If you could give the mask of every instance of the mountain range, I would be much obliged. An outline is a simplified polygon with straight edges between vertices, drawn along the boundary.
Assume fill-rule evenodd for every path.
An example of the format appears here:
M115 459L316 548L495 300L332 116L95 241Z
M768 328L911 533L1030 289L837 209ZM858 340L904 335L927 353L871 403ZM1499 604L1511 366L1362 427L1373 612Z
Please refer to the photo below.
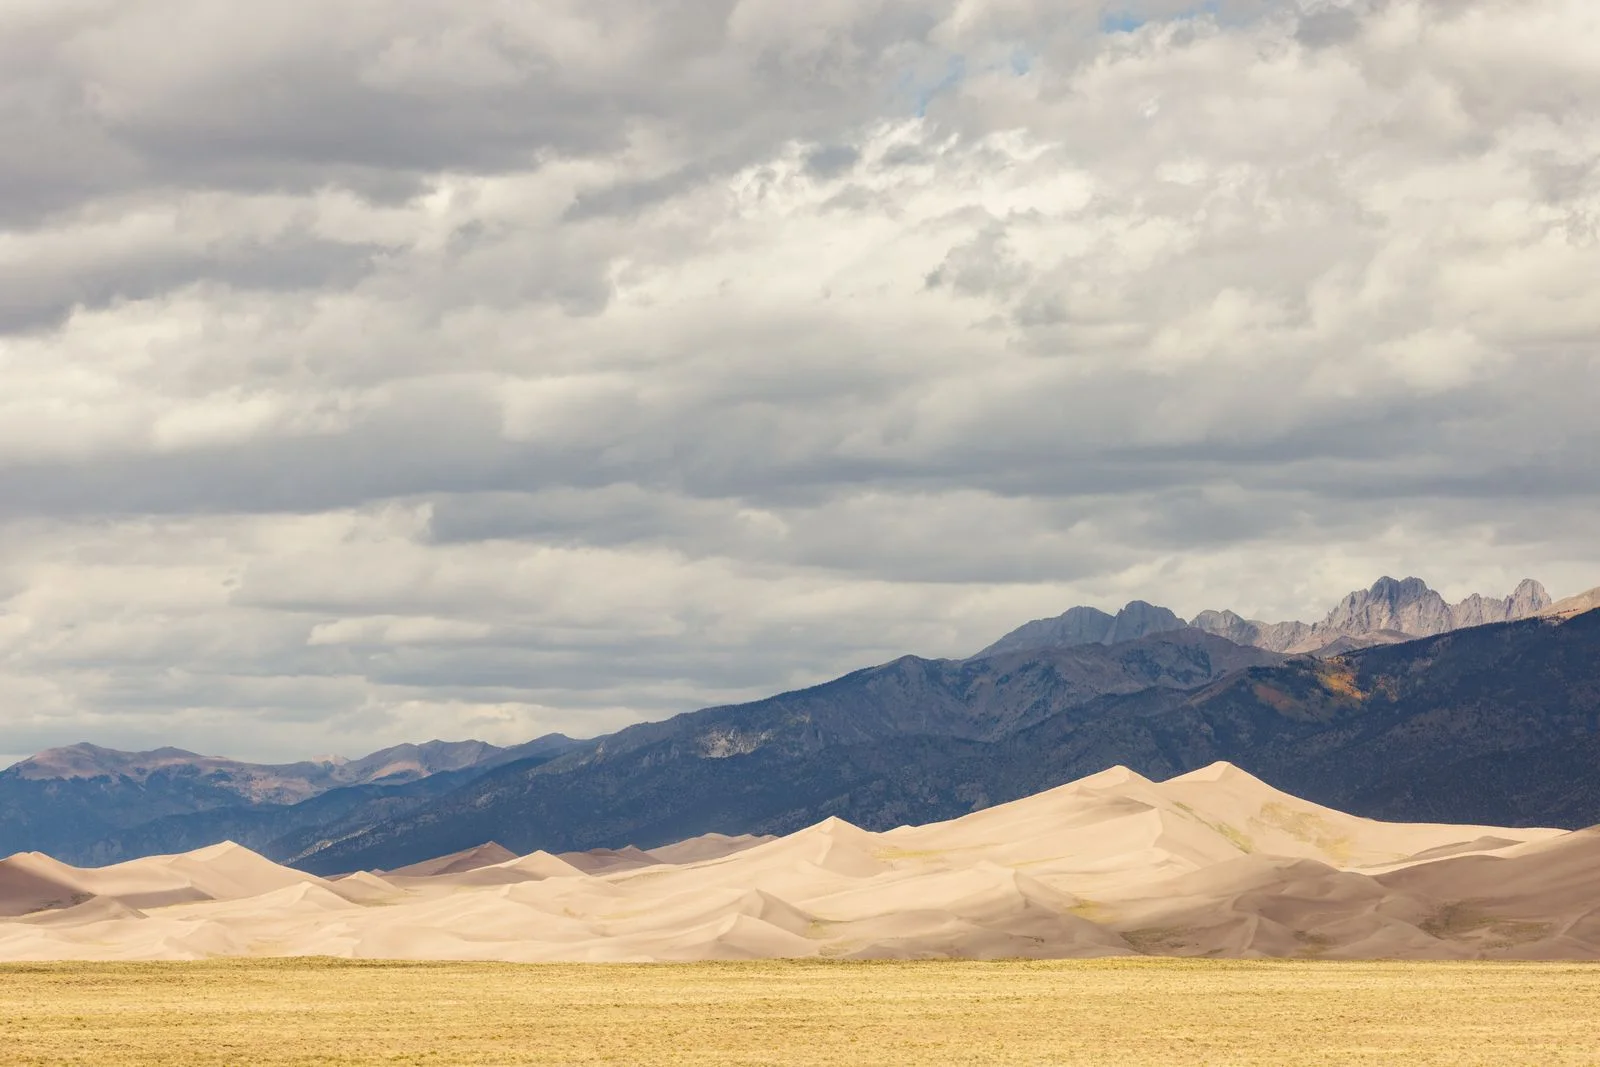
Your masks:
M713 829L726 833L784 834L832 815L873 830L949 817L1035 793L1109 765L1122 764L1150 777L1166 777L1227 759L1314 801L1372 817L1482 822L1500 825L1585 826L1600 818L1600 611L1564 621L1540 618L1467 629L1325 659L1248 649L1191 628L1117 645L1035 650L966 661L903 660L757 704L703 711L613 734L535 767L505 765L415 811L294 858L297 867L322 872L397 865L490 838L518 851L658 843ZM1189 656L1212 664L1184 685L1154 684L1134 691L1091 693L1079 683L1078 657L1097 652L1132 661ZM1239 664L1240 652L1261 660Z
M106 863L143 855L201 847L231 836L262 845L306 826L335 827L356 808L363 819L397 814L503 763L544 759L577 742L555 733L508 749L476 741L407 744L384 749L357 760L330 758L277 765L255 764L200 755L171 747L142 752L122 752L84 743L48 750L0 771L0 854L21 850L44 850L78 863Z
M1054 644L990 652L961 661L909 657L755 703L706 709L585 741L555 735L507 750L474 742L400 747L352 762L326 761L268 767L208 759L172 750L127 755L83 746L43 753L0 774L0 853L35 848L74 863L103 863L235 840L273 859L319 873L399 867L494 840L519 852L653 846L703 833L786 834L832 815L872 830L949 818L1044 790L1116 763L1153 777L1175 776L1221 759L1240 764L1311 800L1373 817L1581 827L1600 817L1600 611L1596 593L1555 604L1532 582L1508 598L1449 605L1419 581L1386 579L1344 601L1311 631L1374 645L1302 656L1232 639L1145 605L1110 618L1134 638L1104 643L1062 622ZM1540 604L1532 618L1451 629L1486 613L1520 613ZM1445 628L1413 640L1395 626ZM1364 641L1373 635L1400 634L1390 644Z
M979 657L1031 649L1088 644L1113 644L1154 634L1194 628L1243 644L1279 652L1330 655L1373 644L1392 643L1462 628L1538 616L1555 604L1540 582L1525 578L1509 596L1497 598L1474 594L1454 606L1416 577L1396 580L1385 575L1368 589L1350 592L1320 622L1265 622L1244 618L1230 610L1206 610L1186 622L1170 609L1135 600L1113 615L1093 607L1077 606L1058 616L1026 623L978 653Z
M384 749L357 760L331 757L282 765L261 765L202 755L171 747L142 752L122 752L84 743L48 750L13 765L2 773L26 781L65 781L109 778L147 786L185 782L200 783L217 793L256 803L294 804L339 786L410 782L436 773L485 764L506 751L480 741L446 742L436 740L422 745L406 744Z

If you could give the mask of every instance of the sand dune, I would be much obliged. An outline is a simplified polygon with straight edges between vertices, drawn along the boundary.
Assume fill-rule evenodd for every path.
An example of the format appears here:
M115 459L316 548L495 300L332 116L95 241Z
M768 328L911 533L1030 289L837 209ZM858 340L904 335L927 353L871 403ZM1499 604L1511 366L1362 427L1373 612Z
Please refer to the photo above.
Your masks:
M448 886L458 887L507 885L553 877L570 877L584 873L563 859L541 851L520 857L509 854L510 858L492 864L476 865L461 869L454 864L449 865L438 874L429 876L405 875L399 870L387 874L384 879L394 886L408 888Z
M360 872L329 880L281 867L233 843L95 869L77 869L32 852L0 861L0 959L182 959L235 955L534 961L649 961L783 957L1056 957L1129 955L1600 958L1600 829L1579 831L1375 822L1302 801L1225 763L1157 783L1120 766L1035 796L942 823L874 833L833 818L780 839L710 835L662 847L516 856L492 843L391 872Z
M389 876L422 877L461 873L516 859L516 854L493 841L478 846L389 871L378 872Z
M368 904L391 902L404 896L405 890L391 881L373 873L363 871L332 880L331 885L334 892L353 903Z
M774 839L768 836L746 835L729 836L717 833L711 833L672 844L651 848L649 853L658 863L681 864L721 858Z
M0 916L20 916L45 909L66 908L90 899L94 896L72 877L75 872L46 856L36 853L20 853L0 861Z

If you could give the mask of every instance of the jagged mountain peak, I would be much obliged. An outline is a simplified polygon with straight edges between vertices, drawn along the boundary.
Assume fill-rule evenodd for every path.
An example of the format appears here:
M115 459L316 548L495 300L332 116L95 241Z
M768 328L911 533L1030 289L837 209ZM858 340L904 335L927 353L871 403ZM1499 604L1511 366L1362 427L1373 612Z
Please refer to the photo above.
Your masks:
M1540 582L1525 578L1508 597L1499 598L1474 594L1453 605L1419 578L1409 577L1400 581L1385 576L1365 592L1351 592L1315 629L1315 636L1332 635L1359 636L1387 631L1407 636L1428 636L1462 628L1535 616L1549 607L1553 600Z
M1114 618L1111 630L1102 643L1111 644L1138 639L1153 634L1184 629L1188 625L1169 609L1140 600L1135 600L1128 603Z
M1353 591L1340 601L1317 628L1339 634L1353 634L1389 631L1420 636L1436 634L1453 628L1450 607L1440 595L1420 579L1411 576L1400 581L1386 575L1374 583L1370 589Z
M1521 581L1510 595L1501 598L1475 594L1454 605L1420 578L1384 575L1367 588L1348 592L1319 623L1295 621L1271 623L1244 617L1231 610L1205 610L1186 623L1167 609L1141 600L1132 601L1114 616L1093 607L1076 607L1052 619L1042 619L1023 625L977 655L1094 643L1112 644L1164 631L1194 628L1236 643L1278 652L1331 654L1370 645L1438 634L1461 628L1532 617L1548 611L1554 603L1542 584L1530 577Z
M1428 585L1420 579L1413 577L1408 577L1402 580L1385 575L1376 580L1367 591L1368 597L1391 599L1397 599L1403 588L1412 596L1429 591ZM1356 590L1347 595L1347 599L1360 597L1362 591Z
M1553 599L1541 583L1531 578L1524 578L1510 596L1516 607L1527 607L1532 613L1553 605Z

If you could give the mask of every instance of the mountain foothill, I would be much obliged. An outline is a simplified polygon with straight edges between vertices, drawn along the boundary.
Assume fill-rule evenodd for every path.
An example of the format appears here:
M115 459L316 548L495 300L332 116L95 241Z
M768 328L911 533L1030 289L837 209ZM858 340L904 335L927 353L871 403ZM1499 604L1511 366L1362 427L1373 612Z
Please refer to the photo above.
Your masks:
M1499 861L1542 853L1565 831L1600 822L1600 589L1556 602L1531 579L1503 598L1474 596L1453 605L1418 579L1383 579L1344 598L1318 622L1263 622L1218 610L1189 619L1139 600L1113 614L1084 606L1021 626L968 659L905 657L764 701L703 709L583 741L553 734L509 749L473 741L399 746L353 761L330 758L269 767L167 749L130 754L83 744L43 752L0 773L0 852L44 855L21 866L74 865L56 902L94 896L92 870L202 853L227 841L273 869L274 892L356 872L389 872L390 886L555 856L587 878L612 877L641 864L753 863L771 843L810 834L801 852L835 857L845 878L876 876L919 827L983 825L984 818L1120 767L1116 799L1095 799L1094 825L1154 807L1184 821L1182 788L1158 802L1159 782L1202 782L1211 767L1252 794L1274 790L1249 816L1263 840L1296 803L1350 825L1475 825L1476 837L1418 834L1357 866L1383 886L1424 886L1404 921L1423 931L1449 895L1414 859L1473 854ZM1265 860L1257 850L1175 845L1156 822L1152 845L1187 858L1132 877L1140 886L1237 863L1197 898L1259 878L1339 882L1354 862L1336 843L1302 855L1280 840ZM1053 913L1092 920L1088 897L1113 897L1139 929L1168 929L1172 918L1131 883L1080 892ZM737 914L813 931L818 908L741 896ZM1046 937L1108 953L1143 949L1119 927L1089 924ZM1296 934L1279 930L1270 950L1222 938L1220 952L1287 951ZM1062 903L1048 879L1003 890ZM1011 927L970 936L1014 949ZM852 887L809 887L807 901ZM1375 946L1412 933L1370 932ZM919 874L947 877L967 860Z

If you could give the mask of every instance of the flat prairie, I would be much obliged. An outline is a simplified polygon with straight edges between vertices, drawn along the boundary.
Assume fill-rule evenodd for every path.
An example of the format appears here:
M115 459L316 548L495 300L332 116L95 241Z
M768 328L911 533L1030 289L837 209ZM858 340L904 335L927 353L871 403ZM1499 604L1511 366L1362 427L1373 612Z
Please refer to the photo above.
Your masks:
M784 962L570 965L358 962L300 958L151 963L49 963L0 966L0 1045L9 1064L783 1064L1183 1064L1600 1064L1600 966L1566 963L1254 961L1159 959L998 962Z

